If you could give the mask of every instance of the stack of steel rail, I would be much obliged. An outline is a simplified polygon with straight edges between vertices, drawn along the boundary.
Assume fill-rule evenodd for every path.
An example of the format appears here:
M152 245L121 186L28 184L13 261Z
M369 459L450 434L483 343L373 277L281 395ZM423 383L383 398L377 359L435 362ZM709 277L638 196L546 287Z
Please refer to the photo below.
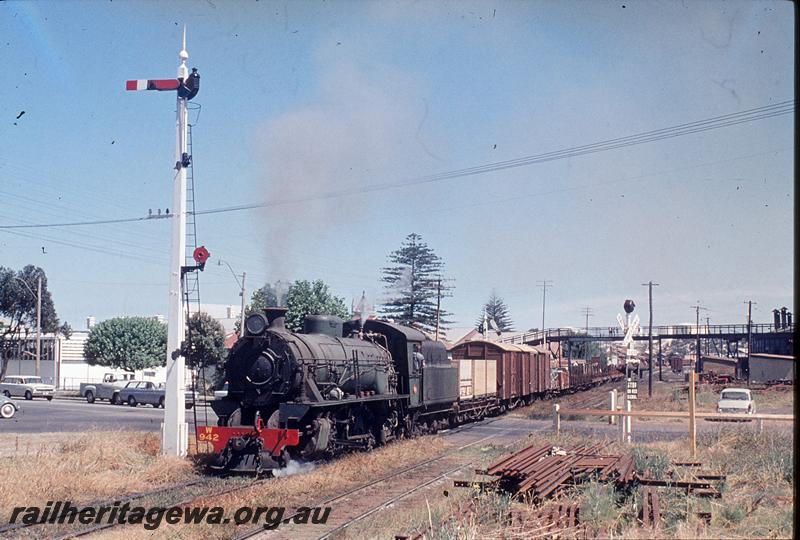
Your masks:
M632 456L605 455L601 453L606 444L601 443L593 445L583 445L570 448L561 448L549 445L527 447L495 462L486 470L485 474L498 477L497 483L498 487L508 492L520 495L529 494L535 503L553 495L564 486L576 484L595 476L599 481L612 481L620 485L626 485L633 481L635 476L634 462Z

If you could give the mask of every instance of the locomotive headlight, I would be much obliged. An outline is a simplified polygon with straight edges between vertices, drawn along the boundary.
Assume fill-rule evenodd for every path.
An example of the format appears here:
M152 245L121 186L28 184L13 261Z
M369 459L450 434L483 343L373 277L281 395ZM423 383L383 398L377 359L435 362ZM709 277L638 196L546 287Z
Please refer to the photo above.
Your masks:
M253 335L259 335L263 333L267 327L267 321L264 315L258 313L254 313L247 317L245 321L245 328L248 334Z

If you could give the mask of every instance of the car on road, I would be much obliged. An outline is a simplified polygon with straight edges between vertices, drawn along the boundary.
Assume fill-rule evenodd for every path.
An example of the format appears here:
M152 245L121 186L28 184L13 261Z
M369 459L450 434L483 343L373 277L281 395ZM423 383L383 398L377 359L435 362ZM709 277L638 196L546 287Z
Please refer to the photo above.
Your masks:
M118 403L127 403L130 407L135 407L140 404L149 404L155 407L164 408L165 400L165 388L163 384L157 384L150 381L129 381L119 392ZM190 392L185 392L185 405L187 409L191 409L193 405L193 400Z
M19 405L9 398L3 395L0 395L0 417L5 419L9 419L13 417L16 412L20 409Z
M44 384L41 377L35 376L6 376L0 383L0 393L7 397L12 397L16 396L23 397L27 400L31 400L35 397L44 397L49 401L53 399L55 389L53 385Z
M216 399L220 399L225 398L228 394L229 383L226 381L222 387L221 389L217 390L214 391L214 398Z
M717 409L718 413L755 414L756 410L756 405L754 401L750 390L743 388L726 388L721 391Z
M114 404L119 403L119 392L124 386L124 382L117 379L113 373L105 373L102 383L80 383L80 395L86 399L88 403L94 403L95 400L107 400Z

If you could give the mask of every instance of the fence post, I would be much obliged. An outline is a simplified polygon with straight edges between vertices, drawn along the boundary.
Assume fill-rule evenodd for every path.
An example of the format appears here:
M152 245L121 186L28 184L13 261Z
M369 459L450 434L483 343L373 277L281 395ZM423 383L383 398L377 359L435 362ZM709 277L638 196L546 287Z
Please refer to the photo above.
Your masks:
M758 425L758 432L759 434L763 433L763 419L760 419L759 417L757 427Z
M556 403L554 406L554 416L553 420L554 424L554 429L557 435L561 434L560 433L560 404Z
M617 391L618 390L614 389L610 391L610 411L616 411L617 405ZM609 418L609 425L616 425L616 417L612 415Z

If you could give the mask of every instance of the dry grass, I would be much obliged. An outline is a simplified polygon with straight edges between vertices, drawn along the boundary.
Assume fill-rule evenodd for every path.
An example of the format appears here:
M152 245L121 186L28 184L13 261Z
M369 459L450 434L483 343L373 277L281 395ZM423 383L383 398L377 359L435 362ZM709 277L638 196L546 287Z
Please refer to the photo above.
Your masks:
M13 506L43 505L49 500L66 500L79 503L110 499L124 494L147 490L185 480L194 474L192 465L186 460L160 456L160 442L157 434L119 431L70 434L61 434L56 438L47 433L41 438L49 442L47 446L42 445L38 435L25 435L34 450L28 444L21 450L6 455L0 461L0 522L7 522Z
M581 516L593 526L605 528L612 538L792 538L794 474L792 433L784 430L767 430L762 434L735 426L721 426L717 429L700 434L697 459L703 463L703 470L721 471L728 475L722 487L723 499L695 498L678 489L659 488L663 520L657 529L644 529L638 519L641 502L638 489L624 498L598 485L590 484L562 495L567 500L581 502ZM638 466L658 475L663 474L666 462L689 460L691 456L685 440L639 444L632 448L614 442L606 449L608 453L633 452ZM537 531L516 530L496 521L491 525L463 519L458 525L448 524L449 530L461 531L445 538L537 538ZM572 435L544 439L554 445L582 444L597 442L596 438ZM522 502L512 502L512 508L519 513L532 512L537 508ZM682 478L692 478L692 468L675 468L675 474ZM707 524L696 516L696 512L711 512L711 523ZM538 437L532 443L540 442Z
M273 479L268 482L219 497L205 497L193 502L191 506L221 506L229 513L242 506L284 506L288 508L303 506L314 506L324 499L392 471L437 455L451 446L439 437L428 436L415 439L395 442L369 453L357 452L319 466L307 473ZM234 534L236 526L198 524L194 525L162 525L161 534L168 530L169 538L200 538L215 539L228 538ZM139 526L129 526L96 535L102 538L128 540L152 537L152 533ZM239 530L245 530L244 524Z

